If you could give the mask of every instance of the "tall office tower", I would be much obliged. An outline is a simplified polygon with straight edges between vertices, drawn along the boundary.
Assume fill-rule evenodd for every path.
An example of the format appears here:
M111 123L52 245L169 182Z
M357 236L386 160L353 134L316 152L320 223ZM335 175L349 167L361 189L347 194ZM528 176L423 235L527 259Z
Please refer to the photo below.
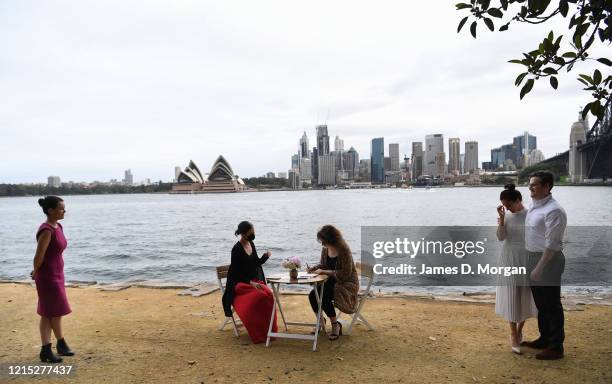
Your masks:
M312 170L311 175L312 179L312 184L319 184L317 183L318 175L318 161L319 155L317 147L313 147L311 160L312 162Z
M293 154L291 158L291 168L294 169L292 168L298 169L299 167L299 162L300 164L299 158L299 154Z
M344 151L344 140L339 138L339 136L336 136L334 142L334 151L338 152L343 151Z
M371 168L371 184L383 184L385 181L384 154L384 137L372 139L371 144L371 163L370 161Z
M398 143L397 143L390 143L389 146L389 156L391 164L390 165L390 170L393 171L399 171L400 169L399 145Z
M303 135L299 141L300 153L299 152L300 159L305 158L310 158L309 141L306 132L304 132Z
M465 154L463 153L461 154L460 155L460 167L461 171L460 172L461 174L465 174Z
M330 151L329 146L329 142L328 129L327 125L319 125L316 127L317 137L317 142L318 156L328 155Z
M448 161L449 168L449 172L454 175L458 175L460 172L460 138L449 138L449 163Z
M478 142L474 141L465 141L465 173L472 173L479 168L478 157Z
M318 171L319 169L318 180L318 185L335 185L336 181L336 160L335 156L331 154L321 155L319 157Z
M384 166L385 172L390 171L391 165L390 157L386 156L385 158L384 156Z
M532 150L537 149L537 140L536 136L531 136L526 130L523 135L517 136L513 138L513 143L516 147L516 158L515 165L521 167L525 166L525 158Z
M443 178L446 176L446 172L447 168L445 152L440 152L436 154L435 159L435 170L434 177L439 177Z
M181 172L181 167L177 166L175 166L174 171L175 171L175 175L174 182L177 182L180 174Z
M133 185L133 175L130 169L124 171L124 178L123 180L124 184L129 185Z
M443 134L434 134L426 136L425 145L424 168L423 173L429 175L433 177L442 176L438 171L436 163L436 157L439 156L439 153L444 153Z
M289 184L292 189L297 189L301 188L301 183L298 170L293 168L288 171L288 174Z
M358 170L359 180L362 182L370 182L371 180L371 160L369 159L361 159L359 162L359 172Z
M61 186L61 181L59 176L49 176L48 179L48 187L53 187L57 188Z
M423 142L412 142L412 153L411 157L412 169L412 179L415 180L423 174Z
M311 184L312 176L312 168L311 159L309 158L302 158L299 169L299 174L301 182L308 184Z
M494 170L502 166L505 160L505 152L502 147L497 148L491 149L491 169Z
M358 175L359 167L359 155L357 151L352 147L343 154L345 168L349 173L349 178L354 179Z

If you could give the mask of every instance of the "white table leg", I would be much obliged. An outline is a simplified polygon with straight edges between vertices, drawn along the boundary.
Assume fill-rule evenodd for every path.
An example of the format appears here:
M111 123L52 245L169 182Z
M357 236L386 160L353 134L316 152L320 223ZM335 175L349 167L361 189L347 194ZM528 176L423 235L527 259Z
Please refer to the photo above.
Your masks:
M274 317L276 309L277 303L275 294L273 294L273 306L272 313L270 319L269 325L268 334L266 341L266 347L268 347L270 343L270 334L272 330ZM274 283L270 282L272 283L270 283L274 291Z
M282 305L280 301L280 284L275 287L273 283L272 286L273 293L278 304L278 308L285 328L285 331L288 331L287 322L286 322L282 308Z
M316 348L318 339L318 335L320 327L321 322L322 302L324 290L324 284L320 283L322 284L316 284L315 287L315 295L317 300L318 306L315 334L313 346L313 351L316 351ZM318 292L318 286L316 285L320 285L321 289L320 295Z

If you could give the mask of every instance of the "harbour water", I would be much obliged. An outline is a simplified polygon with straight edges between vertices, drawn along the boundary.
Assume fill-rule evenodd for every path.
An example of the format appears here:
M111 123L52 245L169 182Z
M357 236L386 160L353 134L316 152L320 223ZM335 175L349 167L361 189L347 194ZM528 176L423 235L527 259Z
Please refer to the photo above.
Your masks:
M316 240L316 231L324 224L334 224L342 231L352 249L355 259L359 261L361 225L399 226L439 225L484 226L496 225L498 199L501 188L483 187L474 188L284 191L253 193L184 195L152 194L64 196L67 212L62 222L69 245L64 254L66 279L109 283L139 280L144 281L194 283L215 280L214 266L229 263L230 251L236 240L234 232L239 221L249 219L256 227L256 245L260 254L267 249L272 252L272 257L265 266L267 273L281 272L282 258L295 255L312 264L319 259L320 246ZM44 217L35 197L0 198L0 279L28 280L36 245L35 232ZM607 226L612 222L612 187L572 187L556 186L552 194L564 207L568 216L568 226ZM520 187L526 205L530 204L529 191Z

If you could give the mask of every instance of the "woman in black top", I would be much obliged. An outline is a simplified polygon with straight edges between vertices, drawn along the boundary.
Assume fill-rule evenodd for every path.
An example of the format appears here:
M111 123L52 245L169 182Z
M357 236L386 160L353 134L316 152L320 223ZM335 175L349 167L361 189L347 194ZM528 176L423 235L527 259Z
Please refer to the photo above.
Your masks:
M225 315L231 318L233 306L254 343L259 343L266 340L274 300L272 292L265 283L265 277L262 266L272 254L268 251L259 257L254 243L255 233L253 225L247 221L243 221L238 226L235 235L240 235L240 239L233 247L231 253L231 263L228 271L226 287L222 300ZM277 331L276 314L274 314L273 332Z

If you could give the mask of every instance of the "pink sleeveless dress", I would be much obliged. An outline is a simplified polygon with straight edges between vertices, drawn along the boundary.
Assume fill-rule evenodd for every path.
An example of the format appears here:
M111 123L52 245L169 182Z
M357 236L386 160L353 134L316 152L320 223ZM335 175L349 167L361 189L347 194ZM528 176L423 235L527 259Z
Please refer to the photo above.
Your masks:
M68 302L64 284L64 270L63 251L67 245L67 241L64 235L62 226L58 223L57 229L46 223L42 223L39 228L36 235L36 240L43 231L48 230L52 232L51 240L45 254L44 260L35 277L36 287L38 294L38 305L37 312L40 316L47 317L57 317L66 315L72 312Z

